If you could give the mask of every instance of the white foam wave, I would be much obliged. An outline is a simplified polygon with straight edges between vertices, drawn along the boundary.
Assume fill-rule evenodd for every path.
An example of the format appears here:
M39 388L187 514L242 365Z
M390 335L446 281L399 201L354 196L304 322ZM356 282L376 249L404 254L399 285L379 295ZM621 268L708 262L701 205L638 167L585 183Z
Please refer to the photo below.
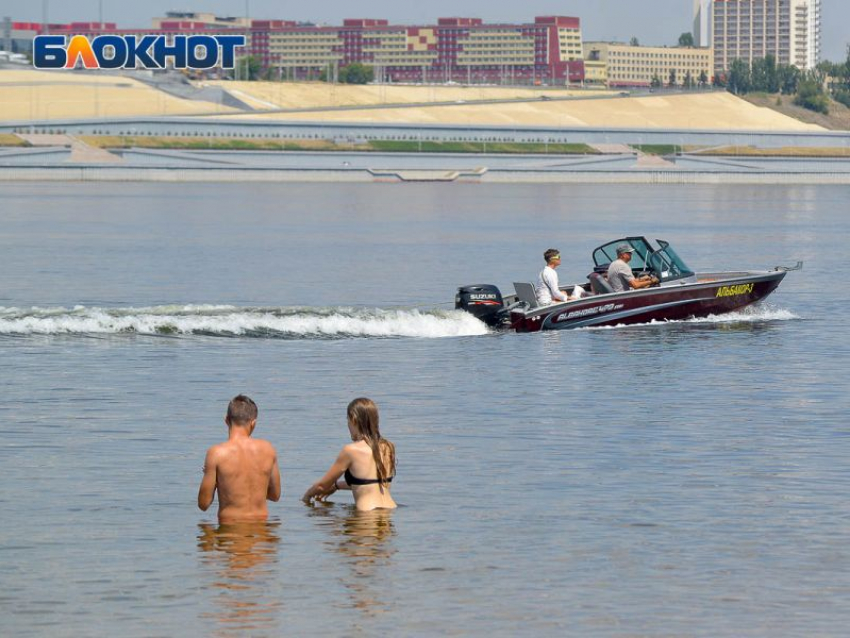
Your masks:
M145 308L105 308L77 306L73 308L0 308L0 334L13 335L132 334L243 336L276 338L391 337L411 337L432 338L480 335L489 332L485 325L466 312L451 310L400 310L333 308L243 308L231 306L191 305L174 305Z
M598 330L628 328L641 325L690 324L725 324L748 323L761 323L773 321L783 321L799 319L800 317L785 309L775 308L765 304L746 307L741 310L728 313L697 318L692 318L681 320L659 321L655 320L642 324L593 327L583 328L587 330Z
M739 311L718 315L712 315L702 318L693 318L683 321L683 323L751 323L771 321L782 321L798 319L800 318L788 310L763 306L754 306Z

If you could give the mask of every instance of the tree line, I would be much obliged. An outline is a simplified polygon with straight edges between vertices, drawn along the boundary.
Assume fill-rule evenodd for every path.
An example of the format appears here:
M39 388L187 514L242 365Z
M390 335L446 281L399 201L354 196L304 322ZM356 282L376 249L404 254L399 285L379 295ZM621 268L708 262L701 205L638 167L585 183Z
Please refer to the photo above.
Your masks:
M770 53L763 58L754 60L751 65L740 59L734 60L728 70L718 73L714 79L715 86L723 87L735 95L743 95L753 92L759 92L784 95L794 95L794 103L805 108L825 114L829 112L829 96L846 106L850 106L850 46L848 46L847 59L843 63L821 62L814 69L803 71L792 65L777 64L774 56Z
M777 64L775 56L769 54L749 64L739 58L732 62L729 69L716 74L710 82L716 87L725 88L736 96L754 92L794 96L794 103L814 111L828 114L830 97L850 108L850 45L847 46L847 59L843 63L820 62L815 69L803 71L793 65ZM357 63L338 68L335 79L327 67L318 74L318 80L354 84L365 84L374 80L374 71L371 66ZM688 71L680 82L675 69L671 69L666 79L654 74L650 85L656 89L666 85L672 88L681 85L684 89L703 88L709 84L709 78L703 70L696 78ZM254 56L248 56L239 60L235 76L243 80L273 79L274 69L263 69L260 59ZM693 46L694 41L691 33L684 33L679 37L678 46ZM632 38L632 45L639 46L638 38Z
M372 66L367 65L360 63L351 63L338 69L335 81L339 83L356 84L366 84L374 80L374 70ZM334 79L331 72L330 74L328 69L323 69L319 76L319 80L327 82Z
M824 61L819 63L815 69L803 71L793 65L777 64L775 56L771 54L756 60L751 64L739 59L734 60L728 69L716 74L712 81L714 86L724 88L736 95L758 92L794 96L794 103L814 111L828 114L830 97L850 108L850 44L848 44L846 61L839 63ZM694 47L694 39L692 33L682 33L678 40L679 47ZM672 87L676 85L676 77L674 69L670 74L668 85ZM686 77L683 86L688 89L695 85L692 78ZM663 85L661 78L655 76L651 86L659 87ZM702 75L696 84L704 86Z
M334 81L339 83L358 84L366 84L374 80L374 71L371 66L358 63L353 63L337 69L335 78L330 68L324 68L315 75L311 73L308 79L317 79L321 81ZM231 75L233 79L237 79L245 81L253 81L266 80L273 81L282 79L283 70L272 66L264 68L261 60L258 56L250 55L238 59L236 67Z

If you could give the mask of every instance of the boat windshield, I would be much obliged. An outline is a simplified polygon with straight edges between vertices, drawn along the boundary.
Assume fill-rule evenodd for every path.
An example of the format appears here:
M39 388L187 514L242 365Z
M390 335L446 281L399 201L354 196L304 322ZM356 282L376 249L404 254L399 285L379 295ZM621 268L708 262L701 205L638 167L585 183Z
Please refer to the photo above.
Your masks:
M634 250L630 264L632 270L644 270L646 265L648 256L652 253L652 249L646 240L642 237L630 237L611 242L594 250L593 255L593 259L596 267L606 266L617 259L617 247L623 244L629 244Z
M593 259L597 270L606 267L617 258L617 248L623 244L629 244L633 249L632 258L629 264L633 271L650 272L663 281L667 281L694 276L693 272L681 259L668 242L658 239L651 243L645 237L628 237L613 241L594 250Z
M650 254L649 261L649 267L660 279L665 280L675 279L692 276L694 273L682 260L669 244L669 243L662 240L655 240L661 248Z

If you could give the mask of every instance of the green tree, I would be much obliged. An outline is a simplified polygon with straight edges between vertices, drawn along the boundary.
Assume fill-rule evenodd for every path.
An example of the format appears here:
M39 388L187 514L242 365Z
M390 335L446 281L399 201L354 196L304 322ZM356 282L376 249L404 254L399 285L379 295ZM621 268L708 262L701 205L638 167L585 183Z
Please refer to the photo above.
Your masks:
M242 57L237 60L235 72L235 76L238 80L247 81L254 81L260 78L262 71L262 61L256 56L251 55Z
M800 77L800 71L794 65L779 65L776 70L777 76L777 85L780 92L785 95L792 95L796 93L798 84Z
M374 69L370 66L359 63L353 63L339 70L339 82L351 84L366 84L374 80Z
M799 82L797 94L794 100L794 103L807 109L825 114L829 114L829 99L823 89L823 85L820 79L816 73L809 72L805 74L804 78Z
M847 56L844 65L843 74L842 76L844 83L846 89L850 90L850 43L847 46Z
M640 46L640 43L637 37L633 36L630 40L630 46L634 46L635 47Z
M660 88L662 85L662 80L658 75L657 73L653 75L650 85L653 88Z
M775 58L771 53L762 58L754 60L751 67L751 90L772 93L777 93L779 90L779 86Z
M740 59L736 59L732 63L727 76L727 87L729 91L736 95L742 95L748 93L751 89L752 84L751 79L751 73L749 65Z
M833 99L847 107L850 108L850 90L840 88L835 90L833 94Z
M692 33L686 32L687 33L682 33L679 37L678 42L679 47L694 47L694 39Z
M700 87L703 88L708 85L708 77L705 71L703 71L705 70L701 71L699 76L698 81Z
M843 64L837 64L827 60L823 60L816 65L816 71L824 77L840 77L843 73Z
M777 68L775 56L772 54L767 54L764 59L765 70L766 88L767 91L772 94L779 92L779 81L777 72Z
M693 77L689 69L686 73L683 83L683 85L686 89L690 89L694 87L694 82Z
M755 59L750 67L750 89L754 91L765 91L766 79L765 67L763 59Z
M835 65L832 76L834 81L832 96L836 101L850 108L850 43L847 46L847 56L845 62Z
M671 89L677 86L677 73L675 68L671 68L669 72L668 81L668 85Z

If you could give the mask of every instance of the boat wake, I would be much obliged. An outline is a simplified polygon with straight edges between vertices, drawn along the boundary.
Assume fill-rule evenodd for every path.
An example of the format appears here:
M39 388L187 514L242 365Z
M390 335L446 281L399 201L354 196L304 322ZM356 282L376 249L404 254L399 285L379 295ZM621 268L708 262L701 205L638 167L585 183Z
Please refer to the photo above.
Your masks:
M773 321L782 321L799 319L798 316L787 310L773 307L766 305L757 305L748 307L738 311L719 315L712 315L702 318L694 318L683 321L682 323L710 323L714 324L733 323L757 323Z
M16 336L35 335L126 335L238 337L280 339L313 339L418 337L433 338L482 335L490 332L485 325L466 312L453 310L394 310L351 308L271 307L247 307L208 305L174 305L170 306L111 308L77 306L73 308L0 308L0 335Z
M717 315L710 315L706 317L664 321L654 321L641 324L621 325L615 326L579 328L583 330L604 330L609 329L632 328L636 326L655 326L671 324L682 325L706 324L713 325L756 324L778 321L783 321L799 319L800 317L787 310L773 307L764 303L747 307L738 311Z

